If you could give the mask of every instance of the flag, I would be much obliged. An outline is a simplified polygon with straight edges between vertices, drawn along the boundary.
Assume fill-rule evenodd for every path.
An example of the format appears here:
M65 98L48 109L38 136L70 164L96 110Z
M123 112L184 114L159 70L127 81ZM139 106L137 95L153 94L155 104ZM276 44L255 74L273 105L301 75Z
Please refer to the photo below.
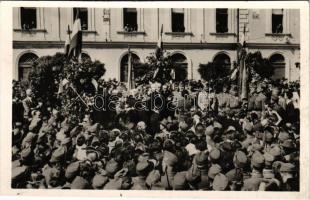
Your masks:
M231 80L233 81L236 80L238 72L238 67L236 67L231 74L230 79Z
M248 76L247 67L245 63L245 62L244 58L242 61L243 63L242 74L241 89L241 99L247 99L248 95L247 94L248 86L247 88L248 84Z
M91 81L92 85L95 87L96 93L98 89L98 83L93 77Z
M70 45L70 28L68 24L68 28L67 37L65 41L64 51L65 55L67 55L68 57Z
M132 68L131 70L132 66L132 62L131 59L132 61L130 48L128 45L128 90L131 90L132 86Z
M243 32L241 36L240 43L244 48L245 45L245 37L246 29L246 25L244 24L243 28Z
M163 48L162 40L163 26L163 25L162 23L161 30L158 42L157 43L156 49L155 50L155 54L157 59L159 58L162 52L162 46Z
M153 79L155 79L159 71L159 67L158 66L154 72L153 77Z
M78 17L79 13L79 11L77 11L77 15L75 19L74 26L73 24L72 38L70 42L69 57L72 57L79 58L80 54L81 54L82 46L82 34L80 18Z

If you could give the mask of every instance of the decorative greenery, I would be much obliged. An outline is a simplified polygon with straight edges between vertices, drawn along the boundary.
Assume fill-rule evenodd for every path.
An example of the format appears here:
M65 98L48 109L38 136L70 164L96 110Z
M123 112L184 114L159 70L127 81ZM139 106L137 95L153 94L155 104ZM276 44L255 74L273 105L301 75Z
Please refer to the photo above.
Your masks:
M141 63L135 66L134 67L135 80L138 84L147 83L150 81L153 82L155 81L163 83L168 82L172 79L171 73L177 66L178 65L174 63L173 64L171 55L169 52L163 51L161 54L158 59L156 57L154 53L147 57L147 62L145 63ZM158 68L158 71L156 76L154 79L154 74L157 70Z
M80 62L69 60L67 58L63 53L57 53L53 56L45 56L41 57L34 62L32 71L30 74L29 79L30 85L35 95L36 96L41 98L45 102L57 102L62 107L66 107L72 104L72 99L76 99L77 95L74 91L69 91L66 98L61 98L61 103L57 97L57 94L59 87L60 82L65 78L69 81L79 94L81 94L89 92L91 87L93 87L91 82L93 78L97 80L104 75L105 71L104 64L99 61L92 61L89 59L84 59ZM78 106L75 108L78 109Z
M272 65L270 63L268 59L262 57L261 52L258 51L254 53L248 53L245 62L246 64L249 68L251 77L255 77L259 79L262 78L269 78L273 75L274 71L274 69Z
M201 78L208 81L227 77L229 74L229 70L222 65L220 65L216 66L213 62L209 62L206 64L200 64L198 70L201 76Z

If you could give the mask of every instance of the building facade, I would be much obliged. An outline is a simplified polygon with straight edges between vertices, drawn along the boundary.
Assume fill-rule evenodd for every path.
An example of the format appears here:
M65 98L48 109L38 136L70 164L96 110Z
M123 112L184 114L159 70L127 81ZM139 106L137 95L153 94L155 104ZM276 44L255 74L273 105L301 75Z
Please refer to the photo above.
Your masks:
M145 62L147 57L154 52L156 44L160 36L160 29L163 24L163 32L162 37L164 49L171 53L174 62L181 63L187 72L184 76L190 79L199 79L198 67L211 61L230 68L237 59L237 48L244 34L249 52L261 51L263 57L268 58L275 67L275 73L274 78L284 77L290 80L299 80L300 40L300 14L298 9L236 9L158 8L56 8L34 8L30 7L20 8L15 7L13 11L13 72L15 80L26 79L31 67L31 61L41 56L50 55L64 51L64 45L68 30L72 29L77 10L79 10L83 35L83 56L87 56L94 60L98 60L105 64L106 71L105 78L115 78L121 81L126 81L128 53L128 45L134 54L135 59L139 62Z

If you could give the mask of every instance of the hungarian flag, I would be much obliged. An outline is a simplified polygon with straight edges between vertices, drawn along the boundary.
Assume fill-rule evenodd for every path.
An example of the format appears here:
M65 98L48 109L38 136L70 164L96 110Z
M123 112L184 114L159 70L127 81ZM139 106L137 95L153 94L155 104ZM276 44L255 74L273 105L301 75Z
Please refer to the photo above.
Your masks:
M68 24L68 30L67 37L65 41L64 50L65 55L69 56L67 55L69 55L70 43L70 31L69 33L70 29Z
M160 56L162 52L162 45L163 47L162 40L163 26L163 25L162 23L160 35L159 38L159 40L158 40L156 48L155 53L157 59L161 57Z
M69 54L68 54L70 58L72 57L79 58L80 54L81 54L82 46L82 37L81 24L79 16L78 18L79 12L77 12L77 17L76 15L75 21L73 26L72 37L70 44Z
M132 79L132 57L129 45L128 48L128 88L129 92L131 90L133 86Z

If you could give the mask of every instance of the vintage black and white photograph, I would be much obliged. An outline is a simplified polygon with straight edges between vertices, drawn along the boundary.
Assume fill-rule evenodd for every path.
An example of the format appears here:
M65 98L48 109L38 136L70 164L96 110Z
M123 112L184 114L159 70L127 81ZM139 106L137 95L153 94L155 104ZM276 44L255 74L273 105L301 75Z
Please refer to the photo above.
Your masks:
M172 3L170 8L116 7L14 7L12 11L13 52L12 63L13 76L12 85L12 105L11 182L11 189L77 189L100 190L161 190L250 191L300 191L300 99L302 95L300 91L300 9L278 8L202 8L176 7Z

